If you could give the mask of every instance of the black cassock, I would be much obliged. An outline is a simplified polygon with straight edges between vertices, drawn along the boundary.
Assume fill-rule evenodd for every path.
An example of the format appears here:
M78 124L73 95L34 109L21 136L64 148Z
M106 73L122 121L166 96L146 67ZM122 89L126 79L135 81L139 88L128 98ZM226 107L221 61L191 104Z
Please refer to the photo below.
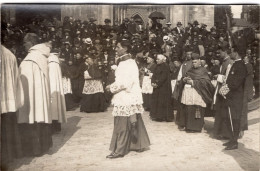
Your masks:
M157 64L152 77L152 83L157 83L158 87L153 89L152 99L151 100L151 104L150 115L152 119L164 120L168 121L172 121L174 117L173 113L173 109L171 101L171 96L172 92L171 88L170 71L169 67L167 63L163 63L161 64Z
M232 136L236 141L237 139L239 134L240 128L240 121L242 117L242 113L245 101L244 100L244 91L245 81L247 74L247 70L245 65L243 61L241 60L237 60L239 61L235 61L235 62L231 68L228 76L226 82L230 90L230 92L226 95L226 99L224 99L224 104L222 107L222 117L226 118L227 123L230 129L231 138ZM232 134L229 120L228 107L230 107L232 122L233 120L233 126L234 134Z

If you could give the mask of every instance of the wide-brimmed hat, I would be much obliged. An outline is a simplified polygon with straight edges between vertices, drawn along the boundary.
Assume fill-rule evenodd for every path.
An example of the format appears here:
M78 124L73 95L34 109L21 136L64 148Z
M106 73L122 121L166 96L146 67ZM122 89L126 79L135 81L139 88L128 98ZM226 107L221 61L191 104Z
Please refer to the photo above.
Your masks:
M169 36L164 36L163 39L165 41L169 41L170 40Z
M199 23L196 19L193 23L193 25L199 25Z
M92 17L89 19L89 22L93 22L98 21Z
M86 38L85 41L86 44L92 44L92 42L91 38Z
M111 23L111 20L109 19L105 19L104 22L107 23Z
M167 25L171 25L171 22L170 21L165 24Z

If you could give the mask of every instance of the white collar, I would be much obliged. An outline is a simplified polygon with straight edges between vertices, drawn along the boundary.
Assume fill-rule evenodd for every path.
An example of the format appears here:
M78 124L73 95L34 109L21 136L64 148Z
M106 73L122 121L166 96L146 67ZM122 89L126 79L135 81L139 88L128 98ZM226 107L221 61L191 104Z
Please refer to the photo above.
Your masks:
M241 58L239 59L234 60L235 62L238 61L243 60Z
M119 57L120 58L121 58L128 55L129 54L125 54Z

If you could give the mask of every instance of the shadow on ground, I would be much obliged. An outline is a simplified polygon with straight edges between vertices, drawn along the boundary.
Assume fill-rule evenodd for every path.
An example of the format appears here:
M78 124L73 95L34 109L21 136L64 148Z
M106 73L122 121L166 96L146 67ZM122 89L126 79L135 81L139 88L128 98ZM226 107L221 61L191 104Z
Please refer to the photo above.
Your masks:
M240 166L242 169L250 171L257 171L259 170L260 154L260 153L254 150L246 148L244 144L240 143L238 149L234 150L228 150L230 151L224 150L223 151L224 153L229 155L233 157Z
M54 143L52 148L46 153L50 155L54 154L59 151L59 149L63 147L66 143L81 127L79 127L77 126L82 117L76 116L74 116L67 119L67 123L63 124L62 125L62 131L60 133L53 135L53 139Z
M238 149L234 150L228 150L230 151L224 150L223 149L223 153L227 154L231 156L232 156L242 169L250 171L259 171L260 156L260 152L250 149L246 148L244 144L240 143ZM214 122L212 121L205 120L205 124L204 128L212 139L213 136ZM260 122L260 118L253 118L255 119L248 120L248 125L252 125L256 124ZM223 143L227 141L225 140L221 140Z
M59 149L63 147L66 142L82 127L79 127L77 126L82 117L76 116L74 116L67 119L67 123L63 124L62 125L62 130L60 133L52 135L53 141L53 146L49 151L42 155L48 154L49 155L50 155L54 154L59 151ZM17 169L21 167L22 165L26 165L30 164L35 157L25 157L17 159L16 158L16 162L15 162L10 163L9 166L8 171L12 171ZM13 163L14 163L16 164L14 165Z

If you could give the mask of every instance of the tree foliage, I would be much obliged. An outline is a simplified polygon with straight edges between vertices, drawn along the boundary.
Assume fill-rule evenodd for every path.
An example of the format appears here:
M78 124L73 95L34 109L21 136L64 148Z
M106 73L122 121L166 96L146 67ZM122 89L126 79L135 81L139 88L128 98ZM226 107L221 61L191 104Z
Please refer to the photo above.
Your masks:
M230 5L215 5L215 16L214 14L215 26L218 28L225 28L226 30L227 26L227 23L230 21L232 21L233 16L232 12L231 7ZM230 19L229 20L229 21L226 20Z
M260 13L259 12L260 8L259 5L250 5L249 8L249 16L248 21L253 24L259 24Z

